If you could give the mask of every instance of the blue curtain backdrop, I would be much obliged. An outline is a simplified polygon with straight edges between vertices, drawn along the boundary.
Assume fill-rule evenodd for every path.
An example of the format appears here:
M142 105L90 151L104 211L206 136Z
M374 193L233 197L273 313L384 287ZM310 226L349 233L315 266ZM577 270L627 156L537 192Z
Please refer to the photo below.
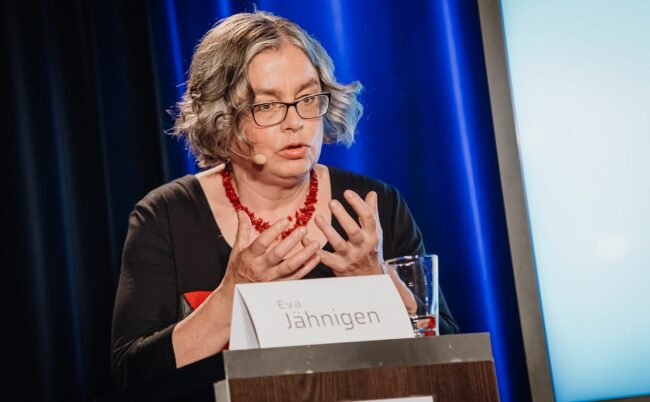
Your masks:
M69 0L54 6L45 0L30 8L17 1L2 4L2 89L13 101L5 111L10 133L2 150L8 187L18 189L12 192L2 218L17 228L6 246L25 268L17 273L11 296L22 299L21 311L12 316L22 334L16 346L27 350L15 360L38 387L25 391L38 400L84 400L110 391L109 358L111 312L128 215L135 203L151 189L197 169L182 144L165 133L173 122L167 112L182 94L193 49L204 33L219 19L240 11L264 10L292 19L323 43L335 62L337 78L344 82L358 79L365 87L362 97L365 110L353 148L324 146L321 162L373 176L394 185L402 192L423 232L428 252L440 255L440 282L462 332L490 331L502 401L524 401L530 399L517 310L486 83L477 6L474 1L435 0L414 2L321 0L313 1L161 1L99 3L90 1Z

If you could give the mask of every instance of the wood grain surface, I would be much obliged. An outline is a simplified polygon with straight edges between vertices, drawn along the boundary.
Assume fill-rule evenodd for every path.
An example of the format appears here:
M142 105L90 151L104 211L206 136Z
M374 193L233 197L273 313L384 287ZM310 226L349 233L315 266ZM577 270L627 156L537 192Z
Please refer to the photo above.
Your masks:
M357 370L238 379L229 380L231 402L253 401L352 401L413 396L433 396L435 402L450 401L499 401L494 365L492 361L457 363L407 367L383 367Z

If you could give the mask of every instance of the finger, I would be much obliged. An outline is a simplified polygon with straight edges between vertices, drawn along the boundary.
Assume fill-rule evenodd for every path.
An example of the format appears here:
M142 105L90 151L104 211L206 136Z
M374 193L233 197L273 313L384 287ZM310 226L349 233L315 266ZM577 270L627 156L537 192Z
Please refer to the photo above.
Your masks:
M325 236L327 240L336 252L344 252L347 248L347 244L346 240L342 238L339 234L325 219L322 215L317 215L315 218L315 222L317 226Z
M316 241L319 245L319 248L321 248L324 246L317 241L317 240L313 240L305 236L301 241L303 246L304 247L305 247L312 242Z
M334 253L329 252L322 249L318 252L321 258L321 262L337 273L345 272L347 268L347 264L345 260L340 256Z
M294 280L301 279L315 268L321 261L321 257L317 252L312 258L307 261L301 268L296 271L291 275L285 278L280 279L282 280Z
M373 209L368 203L368 201L372 201L373 196L376 200L376 193L372 191L368 193L364 201L356 192L349 190L345 190L344 195L347 201L352 207L358 215L361 226L367 232L374 232L376 229L376 221Z
M280 243L264 255L264 258L266 261L267 266L274 266L281 262L290 251L293 250L296 245L300 243L301 239L306 235L307 231L305 227L300 227L294 230L293 230L291 234L280 242Z
M243 248L247 247L250 241L251 231L252 226L249 217L246 213L242 211L237 211L238 224L237 231L235 241L232 248L244 249Z
M376 192L375 191L371 191L366 195L365 202L370 208L374 214L378 214L378 197Z
M378 196L376 192L372 191L367 194L365 201L371 209L375 218L376 227L381 231L381 224L379 219L378 206Z
M318 249L319 251L319 246L317 242L312 242L297 253L296 254L280 263L275 269L274 267L274 272L276 277L285 277L290 275L294 273L298 270L309 260L315 255L317 255Z
M268 248L279 235L285 230L289 223L288 219L284 218L274 223L269 229L268 229L263 232L251 243L250 248L251 253L255 256L258 256L264 254Z
M364 233L363 232L357 223L348 213L340 202L336 200L332 200L329 205L331 210L333 214L339 222L341 226L346 233L350 242L354 244L359 244L363 241L364 237Z

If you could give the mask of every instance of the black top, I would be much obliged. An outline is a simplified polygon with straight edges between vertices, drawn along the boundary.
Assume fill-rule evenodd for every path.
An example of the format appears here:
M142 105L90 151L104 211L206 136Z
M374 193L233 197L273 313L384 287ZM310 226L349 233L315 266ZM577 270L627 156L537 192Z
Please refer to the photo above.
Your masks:
M121 386L172 371L176 367L171 338L174 325L188 314L182 297L186 292L214 290L223 279L231 250L217 225L203 190L195 176L188 175L155 189L138 202L130 216L128 234L124 246L121 271L114 309L112 336L112 366L114 381ZM394 187L368 177L329 167L332 198L342 200L345 189L351 189L364 198L369 191L377 191L380 223L383 231L383 257L388 259L404 255L425 254L421 233L403 198ZM441 291L439 297L439 326L441 334L458 332L458 327L450 313ZM320 264L306 278L334 276L329 268ZM345 233L333 216L332 225L345 239ZM347 203L343 203L352 217L357 214ZM328 242L323 249L334 251Z

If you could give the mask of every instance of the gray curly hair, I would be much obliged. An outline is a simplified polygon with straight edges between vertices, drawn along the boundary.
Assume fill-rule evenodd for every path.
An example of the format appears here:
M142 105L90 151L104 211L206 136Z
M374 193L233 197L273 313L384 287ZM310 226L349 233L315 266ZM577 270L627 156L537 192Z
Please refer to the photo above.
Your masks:
M185 92L177 107L177 113L173 134L184 138L200 167L211 167L229 160L229 145L235 137L249 144L240 129L243 114L251 105L255 97L247 76L248 66L253 57L265 50L280 48L285 42L303 50L317 71L323 91L331 92L330 108L324 118L324 143L340 143L349 147L354 141L356 126L363 112L363 108L356 98L363 86L357 81L344 85L335 80L333 62L321 44L296 24L286 19L264 12L235 14L220 21L205 34L194 53Z

